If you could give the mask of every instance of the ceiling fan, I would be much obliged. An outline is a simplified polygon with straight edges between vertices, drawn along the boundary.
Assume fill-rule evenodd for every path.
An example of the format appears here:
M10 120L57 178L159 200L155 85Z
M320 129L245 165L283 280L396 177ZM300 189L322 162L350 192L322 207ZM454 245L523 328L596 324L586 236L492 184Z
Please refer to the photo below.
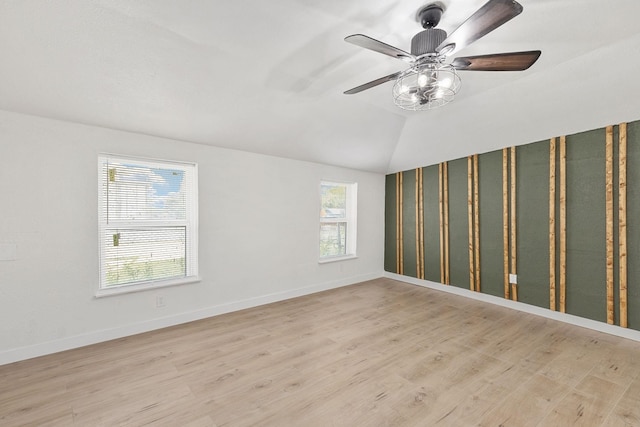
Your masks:
M419 110L430 109L444 105L452 100L460 87L460 78L457 71L524 71L534 64L541 54L540 50L503 53L475 56L458 57L447 63L447 58L499 27L521 13L524 8L515 0L490 0L449 35L443 30L436 28L445 9L441 3L430 4L419 10L417 16L424 30L412 37L410 53L359 33L344 38L348 42L407 62L411 65L405 70L397 72L345 91L344 94L354 94L390 81L394 81L393 94L395 104L401 108L409 110Z

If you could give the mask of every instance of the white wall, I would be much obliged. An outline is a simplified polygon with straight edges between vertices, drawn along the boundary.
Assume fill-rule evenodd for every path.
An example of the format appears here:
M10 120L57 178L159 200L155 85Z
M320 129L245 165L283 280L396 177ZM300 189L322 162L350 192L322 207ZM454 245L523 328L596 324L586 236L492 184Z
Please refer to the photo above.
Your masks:
M282 299L383 276L384 234L384 175L266 156L58 121L0 111L0 246L5 249L17 244L17 259L0 261L0 364ZM98 274L97 198L97 156L102 152L155 158L194 161L199 164L200 272L202 279L200 283L95 299ZM358 259L318 265L318 239L319 183L321 179L358 182ZM156 298L160 294L167 306L156 309Z

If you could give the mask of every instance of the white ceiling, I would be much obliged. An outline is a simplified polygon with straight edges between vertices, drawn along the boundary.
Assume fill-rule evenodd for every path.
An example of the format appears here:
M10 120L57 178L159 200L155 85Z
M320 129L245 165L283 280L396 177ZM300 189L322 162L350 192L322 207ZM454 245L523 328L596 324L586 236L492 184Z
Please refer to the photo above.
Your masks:
M229 148L378 172L393 172L502 148L640 118L640 24L640 1L636 0L520 0L525 12L462 51L458 56L538 49L544 52L538 62L526 72L461 72L462 87L454 102L437 110L407 113L392 105L391 82L350 97L342 91L402 69L406 63L344 42L344 36L360 32L408 51L411 37L421 29L414 15L429 0L271 0L0 0L0 109ZM446 10L439 27L450 33L486 1L482 0L444 0Z

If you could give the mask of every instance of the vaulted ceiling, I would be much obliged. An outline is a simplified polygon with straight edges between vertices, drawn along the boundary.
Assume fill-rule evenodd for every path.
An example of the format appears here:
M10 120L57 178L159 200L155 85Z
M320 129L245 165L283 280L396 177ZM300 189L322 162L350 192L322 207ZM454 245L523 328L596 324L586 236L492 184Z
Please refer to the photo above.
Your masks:
M343 91L407 67L403 62L344 42L344 36L360 32L408 51L411 37L422 29L414 16L430 0L269 0L0 0L0 109L222 147L378 172L392 172L611 124L640 119L640 25L640 2L636 0L597 1L593 0L520 0L525 12L462 51L461 56L538 49L543 52L538 62L525 72L461 72L462 88L454 101L440 109L411 113L394 107L390 82L356 95L343 95ZM445 12L439 27L450 33L486 1L482 0L444 0Z

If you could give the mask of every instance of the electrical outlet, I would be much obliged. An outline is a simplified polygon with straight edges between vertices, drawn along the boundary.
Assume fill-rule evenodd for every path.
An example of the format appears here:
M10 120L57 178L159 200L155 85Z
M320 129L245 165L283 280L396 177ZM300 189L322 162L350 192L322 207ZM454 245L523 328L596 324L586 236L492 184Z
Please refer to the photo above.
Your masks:
M517 274L509 274L509 282L512 284L517 284Z
M165 307L165 300L163 295L157 295L156 298L156 308L160 308Z

